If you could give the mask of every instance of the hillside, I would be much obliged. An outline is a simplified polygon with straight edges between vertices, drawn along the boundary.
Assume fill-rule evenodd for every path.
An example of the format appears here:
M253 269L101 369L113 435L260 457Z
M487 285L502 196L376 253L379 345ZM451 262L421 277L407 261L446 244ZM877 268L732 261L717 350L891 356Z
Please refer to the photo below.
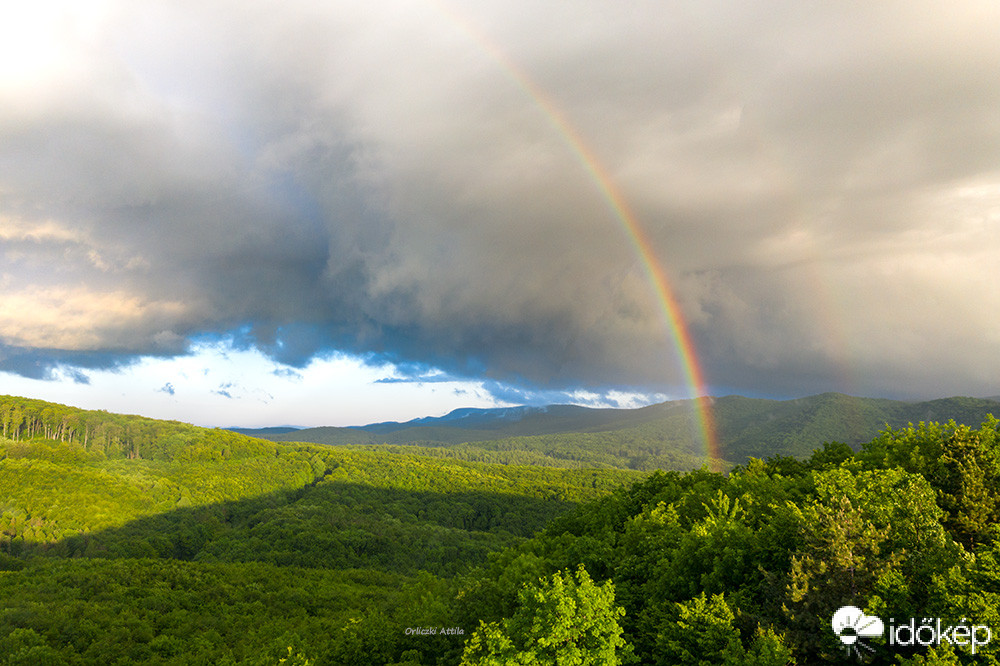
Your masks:
M636 409L595 409L564 405L455 411L443 417L345 428L320 427L273 435L261 434L274 441L295 441L334 445L382 445L385 450L401 452L412 446L425 455L494 462L513 462L562 467L594 466L644 470L661 469L689 470L705 463L703 444L699 438L692 400L679 400ZM998 400L957 397L915 403L828 393L805 398L783 401L730 396L714 399L713 410L724 468L744 463L751 457L764 458L781 455L803 458L826 442L842 442L854 447L875 437L885 426L900 427L923 421L981 423L989 413L1000 413Z
M0 438L0 549L14 555L45 553L57 543L65 555L163 556L225 560L273 560L275 549L296 553L282 561L329 567L369 566L384 560L384 569L454 571L481 561L485 553L532 534L558 513L639 477L634 473L616 470L600 472L490 464L309 445L276 443L223 430L199 428L188 424L84 410L35 400L5 396L0 397L0 418L11 438ZM451 544L447 560L414 558L410 544L431 539ZM245 539L266 538L268 555L223 544ZM212 528L192 535L185 524L208 524ZM317 537L310 528L320 521L324 536ZM372 557L373 543L379 543L384 556ZM310 534L311 546L298 542L302 534ZM287 532L295 524L299 537ZM282 546L286 537L297 543ZM281 522L282 530L268 529Z
M803 461L786 458L755 460L725 476L698 471L686 474L658 472L624 492L596 501L557 519L533 539L503 553L466 586L455 609L463 623L480 622L478 634L465 644L462 664L515 663L534 654L536 641L545 638L554 614L537 598L590 599L586 612L568 613L577 627L596 615L604 622L598 645L612 655L603 663L787 666L791 664L997 664L1000 651L995 629L1000 623L1000 437L996 418L977 429L959 425L924 424L885 432L853 451L845 445L829 445ZM859 637L850 621L838 630L830 621L847 604L881 620L884 628ZM928 634L935 617L942 627L962 625L978 635L978 645ZM911 619L924 632L920 642L890 628L907 626ZM594 609L597 590L613 590L613 604L604 597L603 614ZM571 654L570 648L557 647L547 654ZM572 645L572 630L559 635Z
M785 665L845 662L845 650L828 623L835 608L849 602L879 616L966 618L973 627L1000 627L1000 447L997 420L986 420L980 428L931 424L886 431L857 448L830 443L803 460L787 457L753 460L725 475L699 469L687 473L500 465L414 454L436 447L337 447L265 441L230 432L4 396L0 409L0 547L0 664L206 664L380 666L475 666L516 663ZM843 419L846 396L817 396L775 411L769 402L738 401L744 424L755 419L780 435ZM892 646L876 636L868 646L874 664L998 664L1000 645ZM567 456L598 456L604 431L534 435L554 452L559 437ZM680 409L655 405L634 431L656 433ZM955 399L918 405L916 409L979 410L977 402ZM892 412L890 402L857 414L850 428Z
M315 651L319 634L330 663L374 663L370 639L361 636L387 622L399 627L419 620L429 591L445 589L447 579L485 564L489 554L520 543L581 502L609 494L644 475L620 470L572 470L491 464L266 441L228 431L133 416L86 410L25 398L0 396L0 594L8 603L0 611L0 664L280 663L305 642ZM386 645L396 649L396 634Z

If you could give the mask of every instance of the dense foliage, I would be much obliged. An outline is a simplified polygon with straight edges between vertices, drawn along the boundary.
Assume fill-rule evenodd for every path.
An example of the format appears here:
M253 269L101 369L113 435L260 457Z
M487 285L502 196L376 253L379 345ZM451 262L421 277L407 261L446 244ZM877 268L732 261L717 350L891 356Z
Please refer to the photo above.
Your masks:
M412 579L373 570L337 571L256 564L216 564L147 559L44 559L36 559L19 571L0 574L0 598L4 599L0 620L0 664L35 666L63 664L248 664L263 665L312 663L306 655L322 655L327 663L359 664L388 663L390 654L406 646L404 632L393 632L381 646L374 640L387 628L435 614L427 599L441 584L428 577Z
M978 428L932 423L887 430L858 449L829 443L805 460L780 456L752 460L724 475L707 471L638 473L621 470L494 465L383 450L282 444L185 425L74 410L32 401L3 401L0 416L20 409L21 419L0 442L0 664L392 664L396 666L534 664L775 664L856 663L829 624L835 610L849 604L895 624L930 617L1000 630L1000 424L991 417ZM968 645L889 645L885 638L864 638L864 663L998 663L1000 635L972 653ZM134 439L107 439L107 423L121 423ZM581 457L599 451L584 439Z
M643 432L647 426L627 439L622 432L610 433L568 433L520 437L443 446L430 442L406 445L376 445L367 447L403 454L416 453L427 456L511 465L524 465L588 469L628 469L646 471L660 469L683 470L697 468L705 462L705 456L675 441L665 441L657 432ZM717 466L727 468L733 466L723 461L715 461Z
M977 430L954 424L926 424L885 432L856 454L846 445L829 444L806 461L784 458L755 460L725 476L702 471L689 474L661 473L554 520L540 536L494 557L484 573L467 581L457 607L465 622L499 622L519 612L518 591L548 575L582 565L599 582L614 585L616 602L624 607L623 635L638 661L645 664L807 664L845 661L847 653L829 623L839 607L852 604L887 621L891 618L941 618L945 626L964 621L1000 632L1000 529L996 522L1000 490L1000 455L997 420L990 418ZM867 641L874 651L867 663L998 663L1000 636L972 654L969 646L886 645L886 638Z

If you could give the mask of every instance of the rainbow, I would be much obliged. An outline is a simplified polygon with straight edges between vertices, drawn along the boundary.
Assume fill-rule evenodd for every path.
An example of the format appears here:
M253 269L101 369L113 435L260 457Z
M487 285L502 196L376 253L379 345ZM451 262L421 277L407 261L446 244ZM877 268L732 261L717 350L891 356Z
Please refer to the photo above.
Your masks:
M508 77L540 108L546 118L583 166L608 204L639 258L646 276L652 286L665 322L674 342L678 359L696 409L697 426L703 443L709 467L718 472L721 458L706 380L699 363L696 347L685 322L678 302L669 285L666 274L657 258L646 232L607 170L557 105L505 52L477 27L438 0L427 0L432 6L465 34L494 61L499 64Z

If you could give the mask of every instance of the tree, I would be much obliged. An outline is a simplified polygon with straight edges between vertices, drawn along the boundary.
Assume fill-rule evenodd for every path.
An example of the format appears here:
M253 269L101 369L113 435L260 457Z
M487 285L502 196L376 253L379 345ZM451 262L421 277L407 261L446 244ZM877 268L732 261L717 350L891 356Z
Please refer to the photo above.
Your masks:
M32 629L28 628L19 628L13 630L9 635L0 640L0 663L4 666L54 666L64 661L56 650L49 645L44 638Z
M662 624L657 634L657 664L679 664L687 666L710 666L716 664L727 666L754 664L758 666L782 666L793 662L792 651L784 643L784 639L771 629L763 630L758 628L748 651L742 644L740 634L735 625L735 615L721 593L707 597L703 592L688 601L675 604L675 614Z
M825 627L825 622L839 606L851 604L890 616L917 616L927 605L927 584L935 573L948 570L962 562L961 547L952 541L939 522L943 513L935 502L935 490L922 476L897 469L864 470L856 472L843 468L815 473L817 498L802 508L803 544L792 557L787 579L784 608L790 641L800 650L828 660L838 659L839 646Z
M506 666L510 665L533 666L617 666L628 651L618 620L624 615L624 609L614 606L614 585L609 581L599 586L594 584L582 564L575 574L558 572L522 589L518 596L518 607L512 617L501 622L483 623L466 644L462 666Z
M978 431L952 421L946 424L923 423L900 430L887 429L877 438L865 446L861 456L869 465L887 468L901 467L907 471L923 475L937 491L937 503L946 513L943 523L956 539L970 550L988 536L990 526L1000 521L1000 494L996 491L1000 481L1000 448L999 421L989 414Z
M665 622L658 633L658 664L674 663L692 666L721 663L729 656L737 654L742 649L739 633L733 625L734 614L720 593L707 597L703 592L689 601L676 604L676 614Z

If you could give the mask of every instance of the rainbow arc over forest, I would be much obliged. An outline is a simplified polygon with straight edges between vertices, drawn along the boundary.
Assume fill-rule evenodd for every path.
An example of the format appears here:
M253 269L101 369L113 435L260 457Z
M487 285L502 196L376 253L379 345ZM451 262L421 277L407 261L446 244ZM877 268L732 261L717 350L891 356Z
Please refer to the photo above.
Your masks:
M672 337L679 361L692 398L695 403L698 426L710 467L717 470L718 462L721 458L706 380L699 363L697 351L676 298L670 287L666 274L643 227L605 167L550 96L492 40L473 24L438 0L428 0L433 7L464 33L483 51L500 66L507 76L537 105L568 147L581 163L609 206L639 258L645 274L654 291L666 325Z

